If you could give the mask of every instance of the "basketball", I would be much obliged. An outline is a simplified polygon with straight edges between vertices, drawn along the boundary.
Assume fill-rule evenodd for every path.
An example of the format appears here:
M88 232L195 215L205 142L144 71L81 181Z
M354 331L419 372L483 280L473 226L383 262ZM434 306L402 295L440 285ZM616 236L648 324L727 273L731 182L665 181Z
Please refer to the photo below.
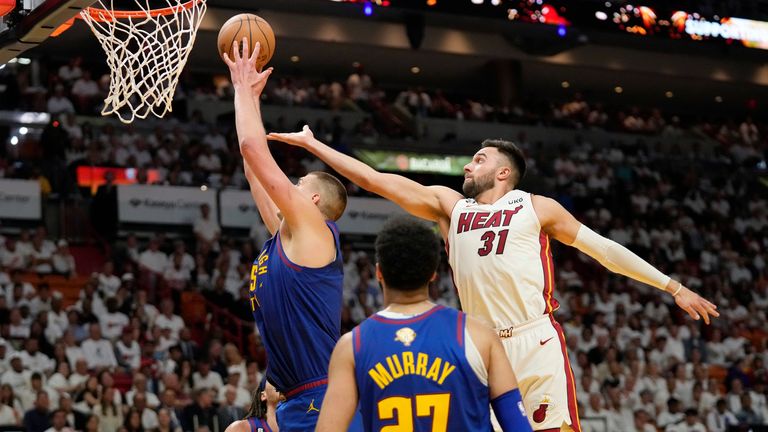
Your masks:
M217 40L217 44L220 55L223 59L224 52L228 53L230 59L234 60L233 44L236 40L239 43L245 36L248 40L249 46L249 53L253 52L253 48L256 42L260 42L261 46L261 50L257 59L256 64L257 70L261 70L269 61L273 56L275 49L275 37L271 26L267 21L256 15L243 13L234 16L224 23L219 32Z

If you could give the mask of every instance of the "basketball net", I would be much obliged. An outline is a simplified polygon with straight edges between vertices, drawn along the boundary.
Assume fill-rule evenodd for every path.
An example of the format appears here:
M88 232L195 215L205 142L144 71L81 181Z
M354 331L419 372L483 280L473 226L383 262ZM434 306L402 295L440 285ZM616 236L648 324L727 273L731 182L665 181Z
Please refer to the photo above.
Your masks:
M100 0L92 7L81 11L80 16L89 26L98 39L107 56L107 62L110 68L110 82L109 93L105 100L101 115L116 114L122 123L132 123L136 118L145 119L150 113L160 118L172 110L173 95L195 40L198 29L206 10L206 0L164 0L169 7L161 9L150 9L148 0L134 0L140 11L114 11L113 0Z

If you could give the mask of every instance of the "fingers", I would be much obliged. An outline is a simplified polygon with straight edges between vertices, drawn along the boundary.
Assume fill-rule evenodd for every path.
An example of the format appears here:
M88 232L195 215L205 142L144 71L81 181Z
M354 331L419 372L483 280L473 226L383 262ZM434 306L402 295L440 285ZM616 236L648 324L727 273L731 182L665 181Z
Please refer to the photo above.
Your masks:
M223 59L226 65L231 68L235 66L235 63L230 59L229 54L225 52L224 54L223 52Z
M241 59L240 52L240 47L238 41L233 41L233 48L234 62L238 63Z
M260 52L260 42L256 42L252 53L249 58L249 62L254 63L255 63L256 60Z
M242 58L243 58L250 62L251 60L252 55L249 55L250 48L247 37L244 36L242 40L242 44L243 48ZM254 50L255 54L256 50Z
M304 125L302 130L304 131L302 132L311 132L309 127L308 125Z
M288 140L286 136L288 134L278 133L270 133L268 134L267 135L267 139L270 140L285 142Z
M695 320L699 320L700 317L693 306L690 306L683 309Z

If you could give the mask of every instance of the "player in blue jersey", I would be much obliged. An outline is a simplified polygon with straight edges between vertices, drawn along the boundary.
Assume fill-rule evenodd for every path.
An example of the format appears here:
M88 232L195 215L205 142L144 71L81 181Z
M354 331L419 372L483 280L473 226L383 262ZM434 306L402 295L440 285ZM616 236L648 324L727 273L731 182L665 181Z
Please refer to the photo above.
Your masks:
M279 432L275 416L276 405L279 397L275 388L264 378L253 395L251 406L248 411L245 419L236 421L232 423L226 428L225 432Z
M438 239L431 229L411 218L402 217L388 221L376 241L376 277L383 286L386 309L375 314L340 339L333 353L329 370L329 386L316 431L335 432L344 429L352 419L359 402L365 431L491 431L490 403L504 431L531 431L522 403L516 380L500 340L490 328L457 310L436 305L429 300L428 285L436 273L440 257Z
M271 156L261 118L259 99L272 69L258 72L254 66L260 47L258 43L249 57L247 40L243 39L243 56L238 49L239 41L234 43L234 59L224 58L230 69L235 95L236 127L245 169L253 196L266 227L274 236L265 243L251 270L250 302L267 354L268 362L266 374L268 379L286 399L277 409L277 422L281 432L305 432L314 429L321 407L327 384L327 369L334 346L340 336L343 270L338 229L335 223L345 210L347 200L346 189L338 179L328 173L316 172L308 174L293 185Z

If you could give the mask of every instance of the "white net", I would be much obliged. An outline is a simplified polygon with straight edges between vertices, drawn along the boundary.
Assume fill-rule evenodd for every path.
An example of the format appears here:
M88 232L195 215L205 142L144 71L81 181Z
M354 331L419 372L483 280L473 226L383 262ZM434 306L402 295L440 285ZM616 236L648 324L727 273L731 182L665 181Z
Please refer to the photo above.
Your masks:
M93 7L81 11L81 17L90 27L105 51L110 69L110 88L101 115L116 114L123 123L131 123L137 118L143 119L152 114L161 118L172 109L173 96L182 70L187 60L206 9L206 0L164 0L167 5L164 9L150 8L149 0L135 0L138 10L130 12L113 10L114 0L99 0Z

